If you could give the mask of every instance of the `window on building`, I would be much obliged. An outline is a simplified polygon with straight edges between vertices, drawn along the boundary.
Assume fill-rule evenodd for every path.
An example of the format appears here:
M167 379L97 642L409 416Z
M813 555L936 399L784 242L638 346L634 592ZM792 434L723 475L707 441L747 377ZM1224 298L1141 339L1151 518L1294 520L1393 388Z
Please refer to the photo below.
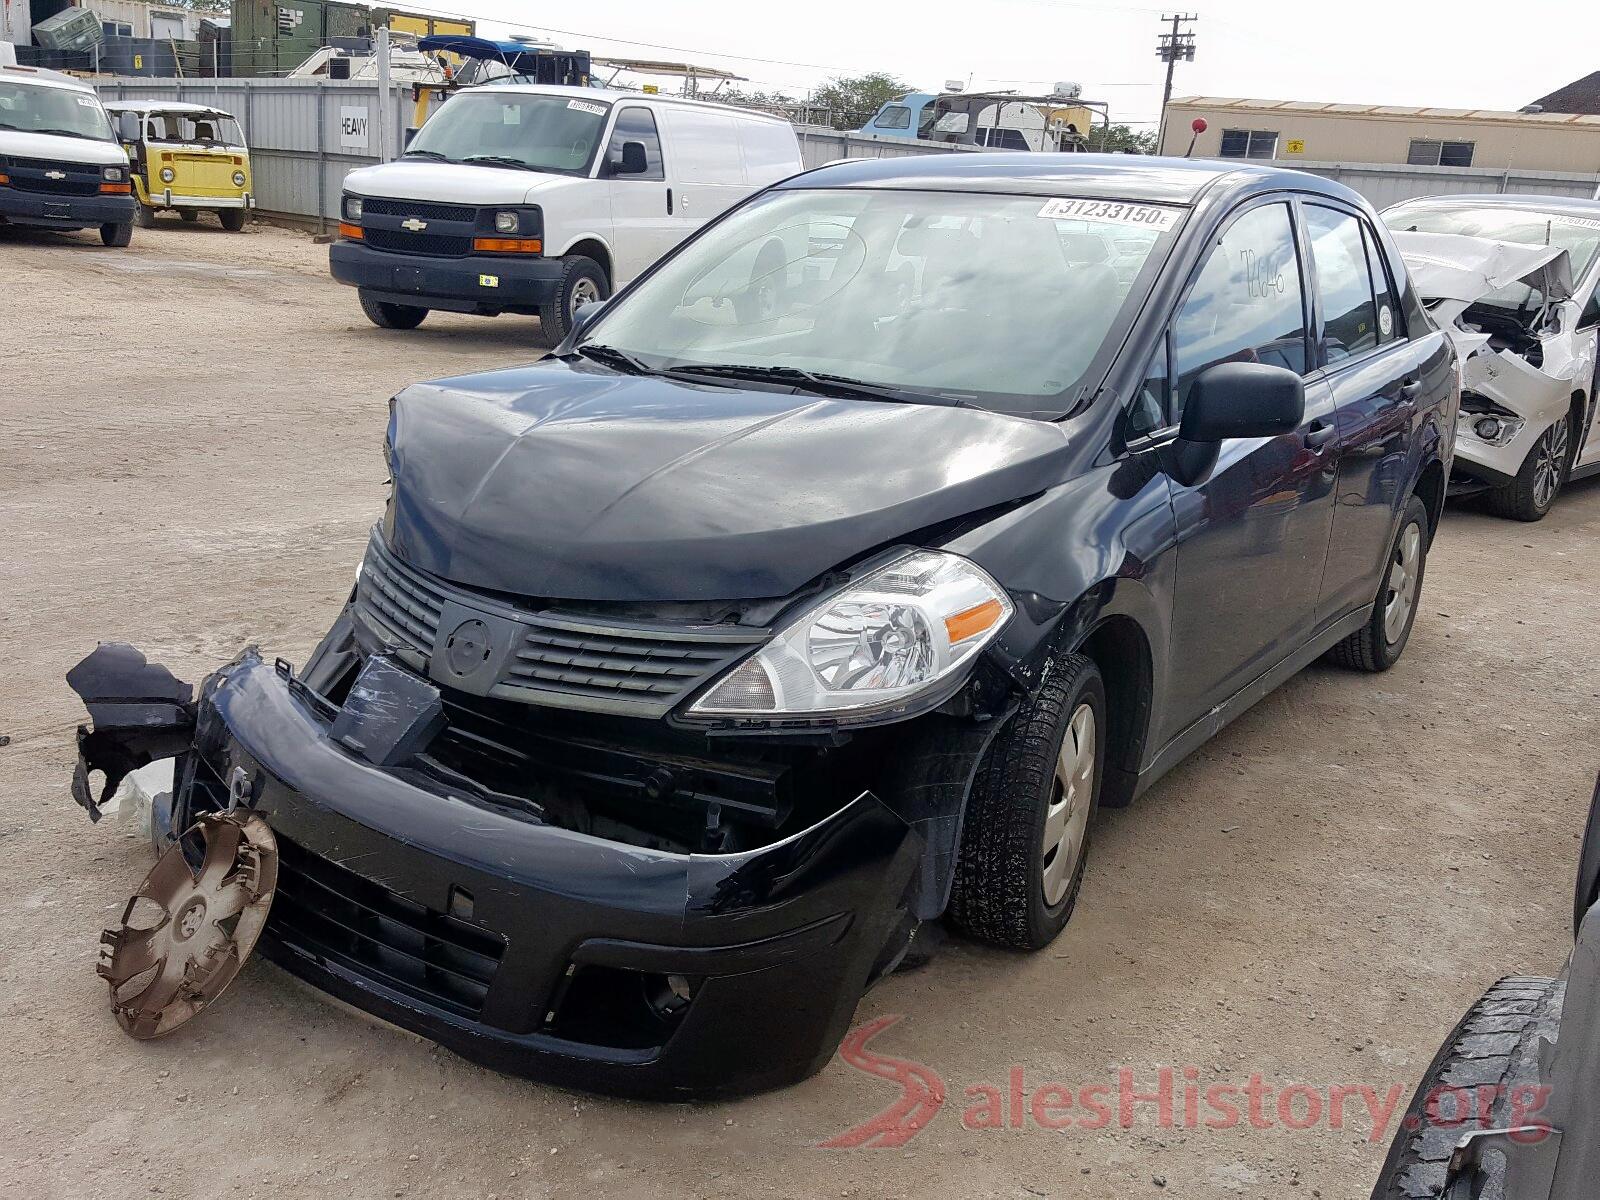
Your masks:
M1475 143L1468 141L1454 141L1423 139L1411 139L1407 161L1409 165L1420 165L1458 167L1468 167L1472 165Z
M1227 157L1270 159L1275 157L1278 138L1278 131L1225 129L1222 133L1220 156Z

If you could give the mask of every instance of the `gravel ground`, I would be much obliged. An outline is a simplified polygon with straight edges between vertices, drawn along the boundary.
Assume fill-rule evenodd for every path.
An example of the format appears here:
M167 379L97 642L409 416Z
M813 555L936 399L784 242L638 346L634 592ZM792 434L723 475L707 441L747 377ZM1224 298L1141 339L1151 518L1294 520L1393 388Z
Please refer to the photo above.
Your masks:
M892 978L863 1000L860 1022L901 1014L872 1049L922 1064L944 1084L945 1105L916 1136L896 1147L820 1148L897 1097L896 1087L837 1058L816 1078L784 1092L729 1104L652 1106L583 1097L491 1073L325 999L265 962L251 962L218 1009L165 1041L137 1044L117 1030L94 972L98 937L149 866L149 849L110 825L91 827L67 794L79 708L62 675L99 639L129 639L192 681L250 641L300 662L337 611L381 502L385 398L409 381L533 358L531 320L435 316L413 335L374 330L305 235L258 227L240 236L166 221L122 252L102 249L93 235L0 234L6 278L0 346L0 732L11 739L0 751L0 1007L9 1040L0 1086L0 1194L19 1197L720 1195L1366 1197L1386 1148L1359 1100L1301 1130L1284 1129L1268 1097L1270 1129L1185 1127L1183 1087L1307 1084L1408 1092L1456 1017L1499 975L1561 969L1578 832L1599 759L1593 662L1600 657L1600 482L1576 485L1546 522L1528 527L1453 508L1438 540L1415 633L1402 665L1379 678L1314 667L1257 706L1136 804L1102 823L1077 919L1051 950L1025 958L953 941L928 969ZM1137 1091L1154 1092L1163 1064L1176 1070L1171 1128L1149 1102L1102 1129L1045 1129L1010 1097L1056 1081L1076 1094L1129 1068ZM983 1128L987 1084L999 1095L1006 1128Z

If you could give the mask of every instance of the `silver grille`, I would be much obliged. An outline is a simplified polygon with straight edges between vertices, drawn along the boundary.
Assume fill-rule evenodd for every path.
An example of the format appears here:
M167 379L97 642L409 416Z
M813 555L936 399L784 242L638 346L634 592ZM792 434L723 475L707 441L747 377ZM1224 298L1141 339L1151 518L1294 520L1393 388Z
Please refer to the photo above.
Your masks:
M403 651L410 650L424 668L433 653L444 606L456 603L517 625L516 646L486 694L531 704L653 716L663 716L692 692L770 636L770 630L713 625L695 625L604 619L556 610L526 611L489 595L448 583L398 560L375 531L357 589L356 612Z

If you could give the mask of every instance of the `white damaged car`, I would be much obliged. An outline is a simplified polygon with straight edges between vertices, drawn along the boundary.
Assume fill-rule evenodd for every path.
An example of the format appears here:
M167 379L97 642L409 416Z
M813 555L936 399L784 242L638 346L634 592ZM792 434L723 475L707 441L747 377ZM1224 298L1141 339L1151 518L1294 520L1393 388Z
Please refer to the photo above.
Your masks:
M1545 517L1567 480L1600 471L1600 429L1595 420L1597 342L1600 320L1600 200L1517 195L1463 195L1420 198L1391 207L1383 213L1419 293L1439 327L1454 338L1462 364L1463 384L1452 494L1483 491L1492 512L1530 522Z

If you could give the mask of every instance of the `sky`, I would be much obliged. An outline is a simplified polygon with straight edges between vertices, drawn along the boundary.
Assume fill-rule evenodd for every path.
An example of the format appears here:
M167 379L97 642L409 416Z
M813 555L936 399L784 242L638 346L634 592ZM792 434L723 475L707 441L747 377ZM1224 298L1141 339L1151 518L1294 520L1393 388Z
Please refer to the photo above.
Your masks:
M1163 9L1112 0L967 0L924 0L908 5L812 0L803 5L727 0L599 0L585 5L537 6L514 0L419 0L418 8L473 16L489 37L515 32L540 33L567 48L620 57L670 59L731 69L753 81L743 86L800 95L835 75L884 70L928 92L942 90L945 80L970 80L970 88L1049 89L1057 80L1081 83L1085 97L1109 102L1113 121L1152 124L1160 111L1163 66L1154 53ZM1196 13L1197 59L1177 66L1174 94L1513 110L1600 67L1600 8L1591 0L1450 1L1360 0L1315 4L1293 0L1199 0Z

